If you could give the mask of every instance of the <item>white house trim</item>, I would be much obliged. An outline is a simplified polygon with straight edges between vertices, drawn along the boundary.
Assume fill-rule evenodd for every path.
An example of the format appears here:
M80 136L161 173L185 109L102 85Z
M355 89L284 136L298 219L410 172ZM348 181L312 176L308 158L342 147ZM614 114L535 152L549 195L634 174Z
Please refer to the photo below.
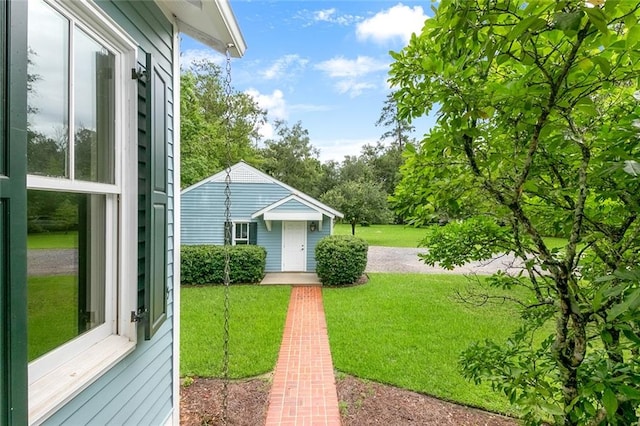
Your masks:
M317 205L321 203L313 203L302 198L298 195L292 194L252 214L252 220L264 214L264 220L321 220L323 214L333 219L337 215L327 209L321 208L325 205ZM304 205L318 213L300 212L273 212L274 209L292 200ZM304 215L309 215L314 213L314 217L307 219L303 218ZM277 215L282 215L288 219L279 219L274 217ZM317 218L317 214L320 214L320 219Z
M225 53L228 46L231 57L241 58L246 50L246 44L228 0L155 0L170 20L177 23L178 30L196 39L220 52Z

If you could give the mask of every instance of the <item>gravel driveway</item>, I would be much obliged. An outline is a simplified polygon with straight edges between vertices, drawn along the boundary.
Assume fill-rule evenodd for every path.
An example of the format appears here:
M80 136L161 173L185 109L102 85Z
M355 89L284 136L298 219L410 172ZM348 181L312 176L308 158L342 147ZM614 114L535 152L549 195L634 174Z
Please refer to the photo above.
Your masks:
M370 246L368 252L368 261L365 272L385 272L408 273L443 273L464 274L473 273L489 275L494 273L500 269L513 275L522 269L518 267L514 256L510 255L502 255L488 261L480 262L471 262L463 266L450 270L439 267L432 267L427 265L419 259L418 253L425 252L425 248L402 248L392 247Z
M77 273L78 256L77 249L41 249L33 250L27 250L28 268L28 275L69 275Z

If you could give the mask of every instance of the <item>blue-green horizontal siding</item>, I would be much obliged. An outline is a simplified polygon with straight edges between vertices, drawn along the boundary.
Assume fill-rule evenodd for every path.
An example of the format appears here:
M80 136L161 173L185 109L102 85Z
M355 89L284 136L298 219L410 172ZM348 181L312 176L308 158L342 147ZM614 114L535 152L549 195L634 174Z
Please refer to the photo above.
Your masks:
M257 232L257 244L264 247L267 251L266 272L276 272L282 269L282 222L273 220L269 232L262 217L250 219L253 214L291 195L290 191L276 184L270 183L232 183L230 187L231 193L230 217L232 221L254 221L258 223ZM223 245L225 214L224 183L209 182L183 193L181 211L181 242L186 245L204 244ZM323 215L322 229L315 232L307 232L307 271L316 271L315 248L317 241L330 233L330 218ZM316 211L296 200L289 200L271 211L279 211L312 212Z
M181 219L181 239L183 244L224 244L225 200L223 183L209 182L182 194ZM250 222L252 214L284 198L291 194L286 189L274 184L255 183L235 184L231 183L231 200L230 217L232 221L245 220ZM263 245L259 240L258 244Z
M96 425L113 424L160 424L167 419L173 409L178 411L179 407L173 407L173 331L174 295L173 290L174 211L173 195L175 191L174 184L174 115L175 107L172 75L173 43L172 25L152 1L144 0L122 1L98 0L98 5L106 12L128 33L135 39L139 46L139 57L143 58L145 53L151 53L156 64L168 77L167 133L168 177L168 298L168 318L150 342L144 340L143 328L139 327L137 346L133 353L129 355L54 414L44 423L49 425L70 424L92 424ZM131 286L135 288L138 284L132 281Z

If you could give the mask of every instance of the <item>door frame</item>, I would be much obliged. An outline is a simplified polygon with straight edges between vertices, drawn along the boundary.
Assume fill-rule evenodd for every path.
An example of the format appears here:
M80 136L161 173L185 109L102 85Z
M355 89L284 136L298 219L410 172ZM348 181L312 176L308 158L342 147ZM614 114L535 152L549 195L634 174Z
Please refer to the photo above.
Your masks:
M282 221L282 233L281 256L281 272L307 272L307 249L308 251L307 242L307 221ZM285 269L285 242L287 241L287 237L286 226L289 223L302 224L302 236L303 240L304 248L301 252L302 260L302 270L295 270Z

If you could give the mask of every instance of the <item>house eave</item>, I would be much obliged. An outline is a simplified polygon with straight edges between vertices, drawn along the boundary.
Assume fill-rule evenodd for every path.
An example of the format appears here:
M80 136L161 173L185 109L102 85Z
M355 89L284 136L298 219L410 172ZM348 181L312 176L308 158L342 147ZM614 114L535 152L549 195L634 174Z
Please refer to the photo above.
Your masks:
M177 24L178 30L222 53L228 48L231 56L238 58L243 56L246 50L246 44L228 0L156 0L156 2L167 14L171 15Z

